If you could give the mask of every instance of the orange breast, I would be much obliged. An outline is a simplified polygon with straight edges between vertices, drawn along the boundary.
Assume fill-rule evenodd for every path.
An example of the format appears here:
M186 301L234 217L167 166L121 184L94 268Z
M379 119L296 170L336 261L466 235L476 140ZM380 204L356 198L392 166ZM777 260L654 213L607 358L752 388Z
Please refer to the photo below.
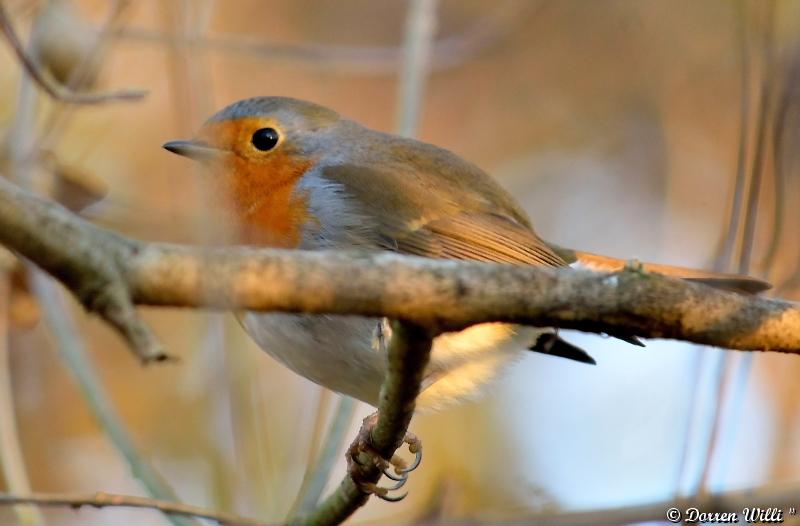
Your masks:
M288 248L296 248L301 240L302 226L313 219L309 213L307 193L297 190L296 186L299 180L313 164L311 161L276 151L268 160L257 163L235 156L228 161L219 176L222 183L222 188L237 236L237 241L248 244Z
M295 187L300 179L315 163L313 159L300 155L287 138L272 151L258 152L251 148L250 143L254 130L264 127L280 127L277 123L268 119L248 117L210 123L201 130L199 139L229 152L213 169L216 189L234 228L238 243L288 248L295 248L300 244L303 225L314 221L309 212L308 195Z

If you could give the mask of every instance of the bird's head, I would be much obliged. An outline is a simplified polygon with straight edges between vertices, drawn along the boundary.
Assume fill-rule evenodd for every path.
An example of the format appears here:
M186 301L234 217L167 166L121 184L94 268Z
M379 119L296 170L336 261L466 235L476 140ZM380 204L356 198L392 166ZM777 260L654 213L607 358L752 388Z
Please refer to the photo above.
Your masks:
M312 103L285 97L257 97L233 103L212 116L201 128L194 139L168 142L162 146L169 151L200 162L212 172L212 185L218 197L224 200L240 242L292 248L299 245L303 224L314 219L308 215L307 196L296 187L302 177L318 163L324 154L332 132L341 120L337 113L327 108Z

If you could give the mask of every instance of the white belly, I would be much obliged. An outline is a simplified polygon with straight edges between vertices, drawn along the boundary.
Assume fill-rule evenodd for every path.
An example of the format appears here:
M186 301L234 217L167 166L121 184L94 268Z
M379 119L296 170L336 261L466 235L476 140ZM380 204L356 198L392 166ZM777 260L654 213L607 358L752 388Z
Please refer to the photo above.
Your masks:
M386 370L386 350L373 344L374 334L379 323L379 319L358 317L247 313L241 318L244 327L262 349L297 373L320 385L377 406L380 387ZM436 338L417 407L422 410L435 410L463 400L475 398L531 344L542 330L499 323L476 325L458 333L447 333Z

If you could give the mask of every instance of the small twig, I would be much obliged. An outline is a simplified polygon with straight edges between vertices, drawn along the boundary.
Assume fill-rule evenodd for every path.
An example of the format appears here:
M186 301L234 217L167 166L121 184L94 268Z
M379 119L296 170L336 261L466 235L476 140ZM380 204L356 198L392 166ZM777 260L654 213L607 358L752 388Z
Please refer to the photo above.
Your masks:
M268 526L266 523L250 518L228 513L215 511L195 506L143 497L113 494L100 492L93 494L37 494L21 495L6 493L0 493L0 504L12 505L17 504L34 504L39 506L58 507L70 507L76 509L83 507L103 508L108 507L122 507L150 509L173 515L210 520L225 526Z
M50 96L54 99L62 102L76 104L99 104L116 100L138 100L144 97L148 92L141 90L126 90L113 92L95 93L79 93L63 87L51 81L27 53L13 28L9 16L1 1L0 4L0 28L12 48L20 63L33 80Z
M85 239L86 243L71 244L67 239L56 237L48 240L40 239L35 251L50 261L44 268L51 270L61 268L55 273L72 285L71 289L89 310L97 313L120 332L143 363L166 360L168 357L149 329L137 315L127 286L122 278L119 260L108 259L101 246L96 244L100 239ZM74 234L73 227L65 223L57 224L60 220L54 216L49 216L45 211L53 205L42 199L36 198L28 204L34 207L26 210L18 209L14 212L16 225L4 231L13 237L27 236L24 231L39 231L64 228ZM0 187L9 193L0 191L0 208L10 207L6 211L16 208L23 202L17 199L23 195L33 196L0 176ZM129 257L134 247L115 235L102 235L104 239L112 246L117 258ZM81 272L74 272L80 267L91 268L92 277Z
M371 434L371 444L380 457L386 459L391 458L397 448L401 445L412 417L424 370L427 365L434 334L429 330L413 324L392 322L392 336L388 348L388 365L386 377L382 385L378 410L379 418ZM324 526L340 524L368 501L369 495L347 474L336 490L311 513L291 523L297 526ZM375 461L365 463L362 467L362 483L377 483L382 474Z
M105 20L98 29L97 34L92 45L70 76L67 84L64 88L74 92L88 77L93 67L93 63L107 46L110 39L116 32L123 14L131 5L130 0L115 0L110 7ZM77 109L76 105L68 105L64 107L54 107L49 115L36 144L38 151L54 151L68 124Z

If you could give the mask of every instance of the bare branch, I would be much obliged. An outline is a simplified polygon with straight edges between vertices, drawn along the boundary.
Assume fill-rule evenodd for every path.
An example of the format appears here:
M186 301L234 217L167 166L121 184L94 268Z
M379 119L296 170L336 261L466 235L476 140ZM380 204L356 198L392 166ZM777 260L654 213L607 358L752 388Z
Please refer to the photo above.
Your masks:
M122 267L120 263L138 244L97 228L69 213L66 209L38 198L0 176L0 206L7 221L0 228L7 245L64 282L88 309L97 313L120 332L143 362L165 360L167 356L148 328L136 315L128 287L121 275Z
M237 247L210 249L134 241L87 223L62 207L39 198L0 177L0 241L64 282L86 305L108 319L108 309L96 299L109 297L107 290L117 291L128 309L135 302L143 304L382 316L398 320L389 351L390 373L382 392L379 423L370 437L379 455L389 458L406 431L432 337L440 331L461 329L473 324L494 321L571 328L592 332L623 333L647 337L668 337L735 349L800 352L800 309L791 303L718 291L702 285L675 280L631 268L612 274L607 274L459 261L434 260L384 253L311 252ZM348 475L333 495L301 523L306 524L331 524L348 516L369 498ZM362 478L368 482L380 474L368 468Z
M10 17L0 1L0 28L9 43L22 66L34 81L52 98L63 102L75 104L98 104L116 100L138 100L144 97L148 92L141 90L128 90L100 93L79 93L63 87L49 79L25 50L11 23Z
M576 329L589 332L624 333L649 338L671 338L733 349L800 353L800 309L792 303L724 292L698 284L676 280L630 268L611 274L459 261L437 260L378 252L315 252L227 247L211 249L134 241L86 222L60 206L37 197L0 178L0 241L62 281L87 307L116 324L120 322L108 313L118 302L131 308L132 302L153 305L380 316L404 320L442 330L458 330L474 324L495 321ZM143 359L164 358L163 354L139 348L138 353ZM145 330L137 317L123 320Z
M19 504L35 504L39 506L80 508L86 506L98 508L111 507L119 507L140 508L156 510L166 514L212 520L223 526L268 526L267 523L233 514L215 511L195 506L143 497L103 493L94 494L38 494L20 495L5 493L0 493L0 504L12 505Z
M152 243L140 245L136 255L127 262L126 275L135 302L152 305L238 307L256 310L382 316L413 321L445 330L459 330L474 324L497 321L536 326L552 326L601 333L628 333L650 338L672 338L732 349L800 352L800 309L790 303L750 296L738 295L629 268L613 274L499 265L474 262L434 260L383 253L326 252L238 249L199 249Z

